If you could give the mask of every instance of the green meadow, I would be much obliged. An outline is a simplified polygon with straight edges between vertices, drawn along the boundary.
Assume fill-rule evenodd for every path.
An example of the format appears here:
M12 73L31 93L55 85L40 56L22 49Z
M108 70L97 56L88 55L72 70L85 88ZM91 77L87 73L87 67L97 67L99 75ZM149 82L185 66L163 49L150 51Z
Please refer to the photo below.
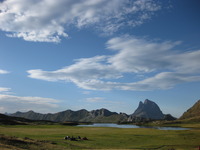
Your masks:
M196 128L189 130L161 130L146 128L129 129L121 128L92 127L78 127L74 126L52 125L19 125L13 126L0 126L0 134L11 137L15 136L16 137L23 139L26 137L35 140L45 141L49 142L53 145L52 149L113 149L150 149L173 150L193 150L197 149L200 144L200 129ZM88 138L88 140L71 141L62 139L67 135L76 137L79 136ZM46 148L51 150L51 147ZM39 149L39 145L38 147L34 149ZM13 143L8 143L11 145ZM23 146L20 147L23 149Z

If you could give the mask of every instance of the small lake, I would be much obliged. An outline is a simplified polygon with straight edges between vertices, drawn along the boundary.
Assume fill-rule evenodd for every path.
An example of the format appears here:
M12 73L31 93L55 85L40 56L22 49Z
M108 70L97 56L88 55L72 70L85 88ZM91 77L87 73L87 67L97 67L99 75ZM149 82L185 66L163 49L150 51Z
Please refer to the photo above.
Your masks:
M85 125L78 125L76 126L83 127L106 127L121 128L151 128L161 130L189 130L189 128L173 127L166 127L150 126L140 126L134 125L122 124L106 123L93 123L95 124Z

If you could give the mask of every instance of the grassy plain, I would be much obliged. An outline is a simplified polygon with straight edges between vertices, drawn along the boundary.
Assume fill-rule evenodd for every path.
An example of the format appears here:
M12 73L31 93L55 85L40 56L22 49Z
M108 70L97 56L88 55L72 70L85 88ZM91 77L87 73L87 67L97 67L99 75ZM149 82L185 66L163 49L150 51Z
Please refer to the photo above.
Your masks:
M41 149L45 149L44 147L46 143L47 143L47 149L108 149L156 149L167 150L171 149L180 150L195 150L200 144L200 129L196 128L191 130L161 130L146 128L128 129L116 128L94 127L77 127L73 126L53 125L27 125L5 126L1 125L0 128L0 134L11 137L14 136L22 139L26 139L25 136L36 141L50 141L52 142L41 142ZM68 136L77 136L86 137L90 140L84 141L74 141L64 140L63 137ZM17 147L23 149L27 149L24 145ZM40 145L35 148L33 147L28 149L39 149ZM9 144L12 145L12 143Z

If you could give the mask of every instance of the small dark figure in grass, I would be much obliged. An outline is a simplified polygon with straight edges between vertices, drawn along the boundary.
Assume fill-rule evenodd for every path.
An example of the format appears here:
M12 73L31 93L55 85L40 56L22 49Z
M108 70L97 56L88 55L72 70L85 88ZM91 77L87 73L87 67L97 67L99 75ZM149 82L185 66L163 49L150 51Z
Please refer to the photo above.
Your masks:
M71 139L70 136L67 136L63 138L66 140L70 140Z
M83 137L82 140L88 140L88 138L87 137Z
M73 137L69 140L73 141L77 141L77 139L72 136Z
M72 136L73 137L67 136L65 136L64 139L67 140L75 141L82 140L88 140L88 138L86 137L81 138L79 135L77 138L76 138Z

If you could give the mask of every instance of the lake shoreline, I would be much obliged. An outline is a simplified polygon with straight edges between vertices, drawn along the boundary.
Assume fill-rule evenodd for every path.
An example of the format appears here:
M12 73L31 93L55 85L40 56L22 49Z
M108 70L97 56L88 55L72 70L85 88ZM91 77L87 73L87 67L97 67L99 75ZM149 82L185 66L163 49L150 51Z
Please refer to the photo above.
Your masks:
M161 130L190 130L190 128L176 127L172 127L156 126L144 126L146 125L142 126L130 124L124 124L108 123L92 123L94 124L80 125L75 125L78 127L101 127L116 128L149 128Z

